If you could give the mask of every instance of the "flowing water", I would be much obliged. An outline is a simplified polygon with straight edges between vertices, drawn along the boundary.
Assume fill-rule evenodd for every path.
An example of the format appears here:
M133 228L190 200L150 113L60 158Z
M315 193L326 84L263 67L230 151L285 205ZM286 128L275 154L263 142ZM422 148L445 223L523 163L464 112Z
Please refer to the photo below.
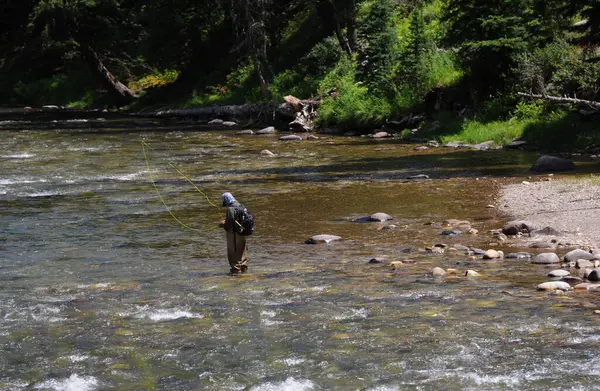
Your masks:
M276 136L236 136L234 131L204 129L188 124L90 118L61 121L3 122L0 145L0 390L595 390L600 376L600 321L593 311L598 299L587 294L550 295L534 291L537 284L546 280L548 268L514 260L491 261L471 260L460 251L433 254L424 248L439 243L498 248L487 230L500 227L507 217L489 207L501 183L524 179L535 156L518 151L477 152L435 149L420 153L397 141L334 137L298 142L280 142ZM170 166L170 161L216 202L223 191L231 191L256 217L256 232L249 240L249 274L239 277L228 276L224 232L215 227L223 215ZM445 219L469 220L480 235L439 236ZM378 211L393 215L396 229L381 229L384 224L352 221ZM325 245L303 244L309 236L323 233L340 235L343 240ZM429 276L434 266L458 269L458 274L436 279ZM175 217L190 228L183 227L169 214L153 188L152 179ZM405 259L416 261L393 269L387 263ZM428 174L431 180L406 180L413 174ZM468 268L482 273L478 278L462 277ZM149 144L147 167L141 140ZM277 157L260 156L262 149L270 149ZM373 257L386 260L380 264L367 263Z

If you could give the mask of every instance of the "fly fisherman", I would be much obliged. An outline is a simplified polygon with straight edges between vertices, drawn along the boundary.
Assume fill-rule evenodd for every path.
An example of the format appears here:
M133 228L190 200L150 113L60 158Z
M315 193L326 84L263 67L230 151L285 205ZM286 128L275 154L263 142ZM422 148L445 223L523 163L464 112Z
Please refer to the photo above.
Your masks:
M224 228L226 232L227 242L227 250L228 260L231 268L230 271L232 275L243 273L247 271L246 240L246 236L250 235L254 229L253 224L253 217L244 206L237 202L231 193L227 192L222 195L222 206L227 207L226 218L220 222L220 227Z

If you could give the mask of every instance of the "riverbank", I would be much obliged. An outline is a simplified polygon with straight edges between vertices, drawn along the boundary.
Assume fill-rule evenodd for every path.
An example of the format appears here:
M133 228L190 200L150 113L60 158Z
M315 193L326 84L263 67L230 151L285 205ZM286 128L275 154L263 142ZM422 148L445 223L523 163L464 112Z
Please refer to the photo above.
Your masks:
M580 246L597 248L600 243L600 227L598 223L596 214L600 207L600 179L592 176L585 178L573 178L535 182L525 181L521 183L506 185L501 191L498 204L502 211L516 220L526 220L538 228L551 227L560 232L560 235L546 236L543 238L549 242L554 239L558 242L575 244ZM527 241L540 241L539 237L527 238Z

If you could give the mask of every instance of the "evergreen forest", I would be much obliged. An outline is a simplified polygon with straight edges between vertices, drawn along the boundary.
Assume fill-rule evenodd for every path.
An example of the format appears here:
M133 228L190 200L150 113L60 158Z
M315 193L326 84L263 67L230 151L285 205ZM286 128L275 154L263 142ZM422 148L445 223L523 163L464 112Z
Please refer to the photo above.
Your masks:
M0 104L15 107L55 104L74 109L116 109L133 111L258 103L280 104L287 95L319 101L317 125L342 130L372 130L387 123L406 124L397 129L409 138L418 128L420 134L448 141L480 142L490 140L505 143L521 136L544 148L600 144L597 115L600 110L600 0L161 0L0 0Z

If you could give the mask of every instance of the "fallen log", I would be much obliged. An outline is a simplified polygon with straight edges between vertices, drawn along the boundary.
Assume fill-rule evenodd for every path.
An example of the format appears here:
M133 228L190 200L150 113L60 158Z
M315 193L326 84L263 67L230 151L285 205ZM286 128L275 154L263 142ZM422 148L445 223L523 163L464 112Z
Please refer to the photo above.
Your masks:
M232 105L214 106L201 108L183 109L163 110L155 112L153 116L162 117L196 117L219 118L225 118L229 119L238 118L253 118L267 115L271 116L276 107L271 104L244 104L242 105Z
M534 99L538 99L550 101L560 103L565 103L574 104L582 106L586 106L594 109L595 110L600 110L600 102L580 99L576 98L572 98L556 96L545 95L537 94L533 94L518 92L517 95L526 97Z

